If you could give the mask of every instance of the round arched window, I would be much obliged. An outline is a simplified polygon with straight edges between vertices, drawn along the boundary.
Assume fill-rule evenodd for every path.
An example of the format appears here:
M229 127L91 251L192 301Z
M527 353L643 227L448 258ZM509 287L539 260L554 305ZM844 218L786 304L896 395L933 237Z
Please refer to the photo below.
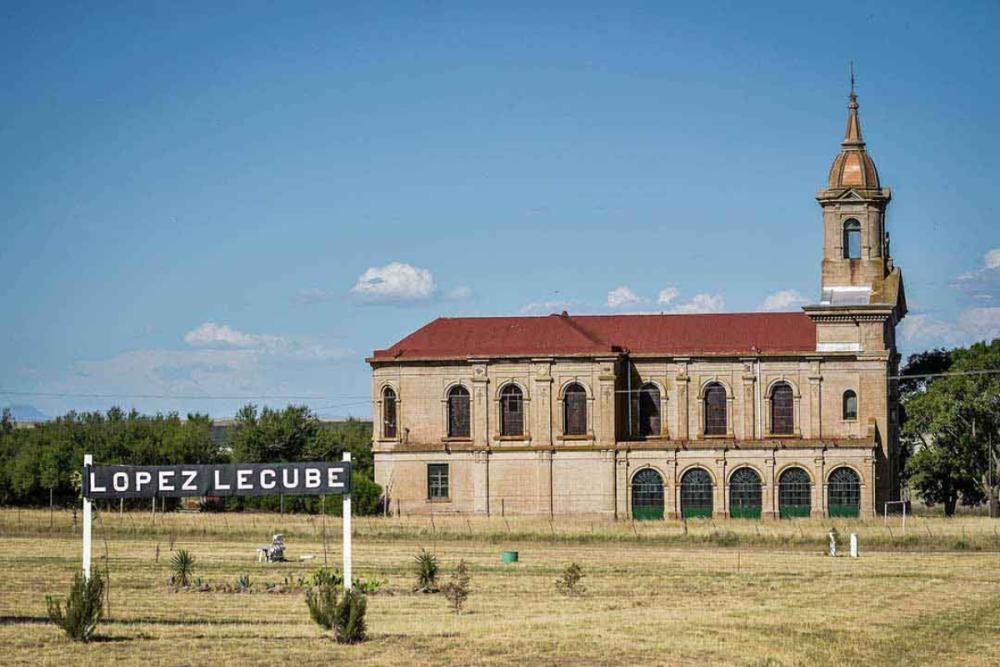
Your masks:
M810 517L812 488L811 480L807 472L801 468L793 467L782 472L779 478L779 517L784 518Z
M830 517L858 517L860 512L860 479L858 475L853 469L846 467L841 467L834 470L828 478L828 509Z
M732 473L729 484L730 516L734 518L752 518L756 519L761 517L762 501L762 486L759 474L753 468L744 467L736 470Z
M502 436L522 436L524 432L524 410L523 393L517 385L509 384L500 391L500 406L501 412L500 427Z
M469 392L465 387L458 385L450 390L448 396L448 436L454 438L469 438L471 434L471 415L470 396Z
M646 468L638 471L633 477L631 485L632 497L632 517L638 520L651 519L662 519L664 511L664 486L662 477L655 469Z
M681 513L684 518L711 518L713 511L713 483L710 475L706 470L699 468L693 468L685 473L681 480Z

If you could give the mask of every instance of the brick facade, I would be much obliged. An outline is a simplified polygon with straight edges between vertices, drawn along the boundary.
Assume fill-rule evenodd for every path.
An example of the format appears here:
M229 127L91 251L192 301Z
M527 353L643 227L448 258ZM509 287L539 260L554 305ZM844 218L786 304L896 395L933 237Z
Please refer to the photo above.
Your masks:
M884 228L889 191L881 187L861 137L856 100L852 92L847 136L831 170L830 183L817 197L823 211L822 299L799 315L573 317L439 320L372 357L375 472L392 510L407 514L431 512L546 515L589 514L628 519L641 507L638 499L652 488L654 510L670 518L691 513L697 502L714 517L727 517L738 504L729 480L741 468L753 470L759 483L759 516L771 519L788 512L791 484L781 485L783 471L798 467L808 475L809 485L798 485L798 511L820 516L846 509L870 517L898 492L898 467L895 326L905 313L901 274L893 265ZM469 433L449 438L449 392L458 385L468 391ZM501 435L502 391L513 384L520 392L520 434ZM567 434L567 388L582 388L586 423L580 434ZM784 385L784 410L791 410L791 432L774 434L772 397L777 386ZM723 434L706 435L706 410L722 420L722 401L710 408L706 391L712 385L725 389ZM860 256L847 256L848 228L860 226ZM853 470L854 487L838 483L831 496L830 479L841 468ZM706 470L711 484L696 487L684 474L693 469ZM662 502L655 486L634 484L638 472L650 469L641 479L662 481ZM447 481L447 491L429 486L431 465L436 475ZM845 418L846 392L854 392L856 413ZM742 336L726 327L757 332ZM862 164L863 173L851 172L852 164ZM385 404L394 401L395 421Z

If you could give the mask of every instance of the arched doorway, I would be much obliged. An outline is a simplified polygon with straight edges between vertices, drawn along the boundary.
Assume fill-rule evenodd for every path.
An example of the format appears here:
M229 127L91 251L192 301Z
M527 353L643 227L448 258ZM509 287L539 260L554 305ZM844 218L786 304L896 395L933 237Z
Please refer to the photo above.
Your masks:
M632 517L636 520L643 520L662 519L664 515L664 486L662 477L655 469L646 468L638 471L633 477L631 485L632 501Z
M858 475L852 468L843 467L833 470L828 479L828 511L830 517L854 518L859 516L860 510L860 480Z
M681 479L681 513L683 518L711 518L713 511L713 483L711 477L707 471L700 468L695 468L686 472Z
M807 472L801 468L794 467L784 470L779 478L779 518L788 518L809 517L811 513L811 499L812 489L811 480Z
M751 468L745 467L738 469L732 473L729 484L730 516L734 518L760 519L762 511L762 502L761 479L757 472Z

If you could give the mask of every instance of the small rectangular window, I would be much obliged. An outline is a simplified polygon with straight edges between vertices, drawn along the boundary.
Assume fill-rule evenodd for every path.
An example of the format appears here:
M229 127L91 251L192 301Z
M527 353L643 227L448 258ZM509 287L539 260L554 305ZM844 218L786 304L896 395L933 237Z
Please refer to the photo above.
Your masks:
M449 464L427 464L428 499L434 500L449 499Z

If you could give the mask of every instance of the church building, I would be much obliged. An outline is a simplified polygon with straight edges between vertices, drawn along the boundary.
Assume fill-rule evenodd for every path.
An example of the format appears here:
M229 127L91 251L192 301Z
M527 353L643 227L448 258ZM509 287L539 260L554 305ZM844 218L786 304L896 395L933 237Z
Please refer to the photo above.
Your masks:
M765 518L874 516L899 495L899 466L896 325L907 312L901 274L891 258L884 217L892 194L882 183L862 136L857 99L852 88L845 136L817 198L822 214L823 257L819 300L798 312L734 314L574 315L566 312L540 317L438 318L372 357L375 474L392 510L403 513L469 513L485 515L593 515L637 519L717 517Z

